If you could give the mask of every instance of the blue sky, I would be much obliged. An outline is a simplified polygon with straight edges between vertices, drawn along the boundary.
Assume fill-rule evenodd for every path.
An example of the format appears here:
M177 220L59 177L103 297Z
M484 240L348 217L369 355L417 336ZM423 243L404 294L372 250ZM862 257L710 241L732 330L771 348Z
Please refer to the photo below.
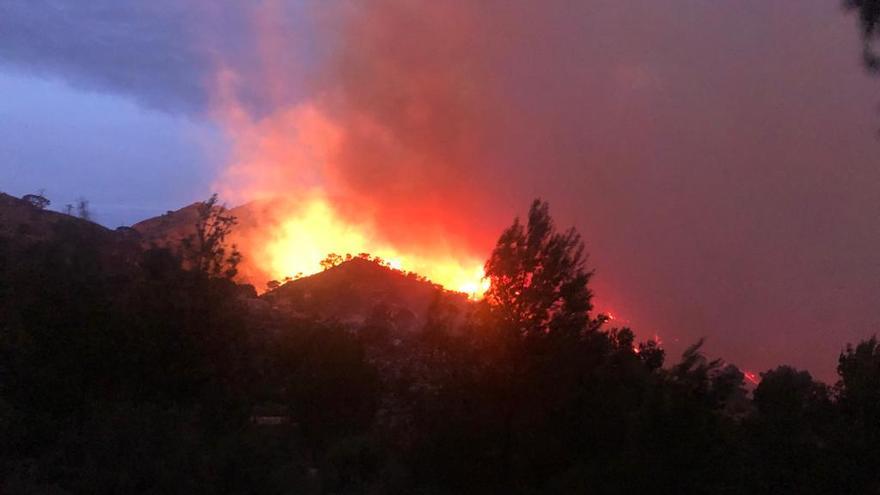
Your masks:
M268 109L257 84L247 78L261 76L255 54L260 49L253 33L253 3L225 0L208 3L167 0L91 0L87 2L60 0L10 0L0 3L0 131L0 191L21 195L44 189L57 210L83 196L90 201L97 221L111 227L136 221L207 197L220 168L227 163L228 142L207 113L211 81L221 60L244 76L239 98L257 113ZM315 50L299 11L300 0L280 3L284 14L273 20L282 31L296 33L297 41L286 53L299 53L295 60L304 67Z
M41 78L8 68L0 72L0 94L8 95L0 100L0 189L17 196L44 190L56 210L83 197L89 200L97 221L111 227L129 224L207 197L211 192L211 184L224 157L226 145L222 134L213 124L198 117L150 109L123 96L76 88L59 78Z

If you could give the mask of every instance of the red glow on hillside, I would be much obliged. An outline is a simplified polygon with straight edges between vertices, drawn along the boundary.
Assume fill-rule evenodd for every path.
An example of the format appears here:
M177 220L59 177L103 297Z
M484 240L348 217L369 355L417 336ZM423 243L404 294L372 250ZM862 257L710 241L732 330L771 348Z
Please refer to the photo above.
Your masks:
M241 270L255 282L320 272L320 261L330 253L371 253L406 271L414 271L449 289L479 296L487 289L481 267L501 226L486 227L484 210L477 207L482 193L474 183L475 157L480 155L479 129L489 124L483 111L486 103L468 89L469 74L449 72L465 53L468 32L462 27L465 21L455 9L425 6L436 13L430 24L443 29L430 35L413 34L439 47L431 61L412 57L411 49L387 35L413 30L405 5L391 2L371 8L336 11L346 41L328 63L316 90L307 98L291 99L291 88L302 81L291 73L284 37L277 24L279 4L267 1L251 22L258 39L260 95L272 101L270 110L255 111L245 103L240 85L246 75L252 85L252 74L238 74L220 61L214 86L213 113L232 142L232 156L217 184L222 196L235 203L283 199L255 223L260 226L235 239L250 254Z
M749 371L743 371L744 376L746 380L750 383L754 385L758 385L760 382L760 376L757 374L753 372Z

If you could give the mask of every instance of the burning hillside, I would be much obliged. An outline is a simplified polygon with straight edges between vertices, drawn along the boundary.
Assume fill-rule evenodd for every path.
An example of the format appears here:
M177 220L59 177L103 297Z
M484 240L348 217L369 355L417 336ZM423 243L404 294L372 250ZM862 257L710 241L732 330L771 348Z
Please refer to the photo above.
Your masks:
M481 258L454 249L450 246L438 246L429 254L408 254L376 238L377 226L367 223L348 223L340 216L329 202L320 198L311 198L304 201L274 199L252 202L229 210L239 220L230 239L245 255L239 271L241 280L262 289L269 281L303 277L317 273L327 267L321 263L332 253L358 255L366 253L402 274L418 274L450 290L478 297L486 289ZM175 246L184 238L192 234L196 219L196 205L191 205L173 212L140 222L134 226L147 243Z
M305 61L291 60L289 29L282 23L284 5L267 1L253 13L252 34L260 48L254 67L246 71L227 60L217 60L212 95L212 114L232 143L229 159L215 186L222 197L248 207L232 211L242 220L235 240L249 261L242 269L257 284L268 280L320 272L320 261L330 253L368 253L405 272L416 272L448 289L476 295L484 291L482 265L500 225L497 211L489 208L497 182L486 177L487 150L495 146L487 140L487 131L498 126L500 115L490 88L480 86L486 71L482 55L472 50L466 26L476 29L478 13L470 9L422 3L432 14L414 16L410 6L401 2L378 2L368 9L353 5L323 11L326 33L338 33L306 82L298 69ZM414 53L389 32L415 39L421 48ZM429 48L431 59L417 55Z
M368 253L382 260L392 268L405 272L415 272L451 290L477 295L485 291L481 259L450 246L438 246L428 252L406 251L376 235L382 227L370 221L356 222L346 221L325 198L315 197L296 203L280 201L258 203L249 208L239 208L232 211L240 217L240 232L234 239L245 253L250 253L252 260L247 268L251 277L277 279L314 274L322 270L322 262L329 253Z
M359 327L376 319L381 320L381 324L397 330L414 331L424 328L432 304L454 309L459 316L464 316L467 310L467 298L462 294L443 290L439 287L412 273L407 274L384 265L378 261L356 256L315 275L303 277L285 284L265 294L262 298L284 313L322 320L329 319Z

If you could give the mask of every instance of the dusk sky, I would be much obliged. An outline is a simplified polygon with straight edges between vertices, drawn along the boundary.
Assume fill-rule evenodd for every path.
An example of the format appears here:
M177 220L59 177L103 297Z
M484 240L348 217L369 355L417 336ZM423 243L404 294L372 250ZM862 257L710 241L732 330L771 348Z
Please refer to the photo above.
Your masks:
M547 200L560 227L575 225L587 242L598 308L612 312L644 338L658 335L674 354L704 336L707 352L755 372L783 363L809 369L826 382L834 379L835 355L844 345L880 331L880 82L862 68L857 20L835 0L767 1L648 0L637 2L596 1L374 2L3 0L0 9L0 190L17 196L43 190L55 209L87 197L99 222L112 228L176 209L220 191L233 204L269 196L309 194L317 188L336 201L341 214L380 225L377 236L414 252L440 240L486 256L499 232L537 196Z

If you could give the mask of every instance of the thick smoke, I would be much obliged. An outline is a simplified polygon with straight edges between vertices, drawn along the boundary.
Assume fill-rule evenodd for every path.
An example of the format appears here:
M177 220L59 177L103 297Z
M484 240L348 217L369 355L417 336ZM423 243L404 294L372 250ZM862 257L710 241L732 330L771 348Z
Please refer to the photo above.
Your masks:
M218 81L218 112L237 144L235 159L222 183L234 194L250 199L268 196L289 196L317 190L331 198L340 214L356 222L374 223L383 239L401 248L430 249L440 243L462 249L487 251L491 242L494 182L511 178L499 177L487 150L493 146L491 133L505 114L486 53L473 47L473 34L479 30L481 19L473 9L433 2L377 2L339 7L329 17L326 11L312 13L322 29L325 59L314 62L313 77L304 81L281 66L289 57L287 32L278 30L270 14L279 8L274 3L265 6L254 15L267 91L279 105L256 117L237 99L237 73L222 72ZM292 102L285 90L298 84L308 93L301 101Z
M417 2L385 0L366 3L312 4L308 9L312 58L303 66L310 76L299 80L304 97L243 125L268 154L245 155L230 169L238 185L250 174L261 192L292 193L317 184L347 219L372 223L386 241L418 251L444 242L473 256L484 256L498 231L536 195L549 199L560 224L579 227L593 256L599 305L628 319L645 334L659 333L673 350L706 335L711 349L751 368L787 361L828 373L829 367L796 349L834 348L880 321L880 313L864 299L879 289L880 272L865 264L880 245L878 231L868 219L880 174L874 161L872 86L858 68L857 33L836 6L807 1L793 17L790 9L757 1L726 3L654 1L635 5L616 2ZM268 66L285 59L285 34L260 26ZM288 87L286 71L263 70L273 76L264 86L269 93Z
M377 241L414 252L444 251L452 257L484 258L498 232L537 195L549 200L559 224L578 226L590 250L599 305L631 321L642 335L659 333L674 354L684 344L708 336L708 350L757 370L783 362L808 367L829 379L834 372L827 351L873 331L880 322L880 278L877 192L876 85L860 68L858 31L836 2L811 0L792 5L756 0L709 2L700 0L590 1L535 1L205 2L152 2L54 2L11 0L0 5L0 58L8 65L67 78L82 86L128 94L150 106L211 116L224 126L234 144L229 166L218 182L232 202L282 196L295 203L323 196L349 224L363 226Z

